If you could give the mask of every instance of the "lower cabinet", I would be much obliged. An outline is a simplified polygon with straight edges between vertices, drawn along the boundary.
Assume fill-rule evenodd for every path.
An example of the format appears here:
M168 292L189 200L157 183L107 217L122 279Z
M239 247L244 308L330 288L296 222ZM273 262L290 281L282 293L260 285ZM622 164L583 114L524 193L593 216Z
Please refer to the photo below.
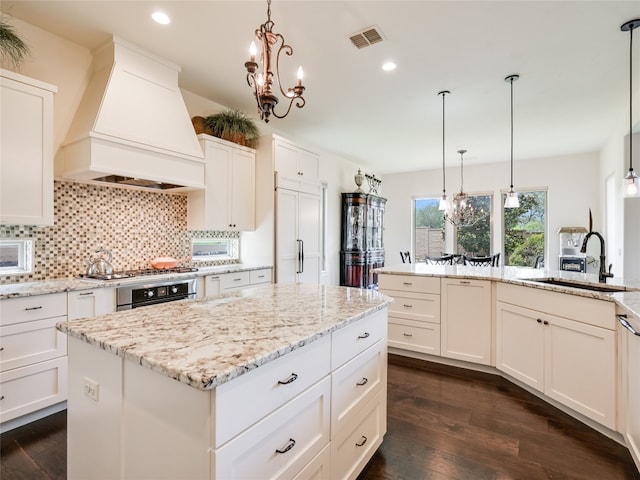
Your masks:
M525 287L500 284L497 288L496 333L496 367L512 377L540 391L549 397L612 430L616 430L617 382L617 364L614 303L553 292L532 289L528 292L519 291ZM524 305L520 296L524 293L528 296ZM564 313L564 316L547 312ZM538 309L529 308L538 305Z
M68 292L68 320L92 317L114 312L116 311L116 297L114 288L96 288L98 289L74 291Z
M622 362L622 376L624 400L626 407L626 417L623 423L624 436L626 441L627 446L639 470L640 468L640 408L640 376L637 371L640 367L640 335L636 332L640 331L637 327L638 322L634 322L635 328L631 324L631 328L619 326Z
M262 269L212 275L206 276L204 280L204 296L213 296L248 287L272 282L272 268Z

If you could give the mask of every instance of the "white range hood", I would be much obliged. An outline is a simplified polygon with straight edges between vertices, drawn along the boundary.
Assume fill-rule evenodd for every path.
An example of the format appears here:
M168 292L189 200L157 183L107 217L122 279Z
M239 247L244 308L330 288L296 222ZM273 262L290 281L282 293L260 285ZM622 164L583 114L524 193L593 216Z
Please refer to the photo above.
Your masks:
M105 182L147 189L177 192L205 188L205 171L203 155L178 85L179 67L114 36L109 42L95 51L93 63L94 71L62 147L56 159L56 178L86 182Z

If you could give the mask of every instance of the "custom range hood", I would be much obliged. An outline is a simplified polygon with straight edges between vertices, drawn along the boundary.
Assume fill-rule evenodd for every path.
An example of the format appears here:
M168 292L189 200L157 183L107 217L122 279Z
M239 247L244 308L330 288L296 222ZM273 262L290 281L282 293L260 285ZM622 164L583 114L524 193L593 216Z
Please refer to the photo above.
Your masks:
M156 191L178 192L205 188L205 170L202 152L178 85L179 67L114 36L109 42L93 52L93 73L65 140L56 158L56 177L83 182L126 186Z

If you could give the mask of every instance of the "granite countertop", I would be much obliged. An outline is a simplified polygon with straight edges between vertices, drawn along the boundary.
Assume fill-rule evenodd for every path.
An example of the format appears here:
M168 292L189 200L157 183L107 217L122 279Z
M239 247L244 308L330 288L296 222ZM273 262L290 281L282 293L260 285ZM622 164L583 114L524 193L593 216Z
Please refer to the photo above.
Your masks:
M370 313L384 308L393 300L377 291L355 288L300 284L274 284L254 287L216 297L173 302L105 315L99 317L61 322L57 327L61 331L97 347L161 373L198 389L207 390L228 381L351 323Z
M21 297L100 288L107 288L148 282L151 277L133 277L115 280L102 280L82 278L72 278L8 284L0 285L0 300L10 298ZM229 264L209 267L201 267L195 272L158 275L152 277L154 281L195 278L195 277L264 269L271 269L272 265Z
M627 315L627 320L635 330L640 332L640 292L620 292L613 295L614 299L618 305L622 307Z

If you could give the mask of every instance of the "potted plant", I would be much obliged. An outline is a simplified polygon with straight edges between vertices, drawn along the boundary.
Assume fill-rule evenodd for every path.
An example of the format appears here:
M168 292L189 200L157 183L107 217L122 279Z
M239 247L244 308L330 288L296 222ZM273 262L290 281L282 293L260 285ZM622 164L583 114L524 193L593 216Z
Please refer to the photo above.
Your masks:
M203 125L205 129L205 133L211 132L212 135L238 144L254 148L259 135L259 131L253 119L247 116L242 112L236 109L227 109L215 114L205 117L203 121Z
M4 16L0 16L0 58L4 64L6 58L16 69L30 52L28 47L20 37L15 32L13 28L6 20Z

